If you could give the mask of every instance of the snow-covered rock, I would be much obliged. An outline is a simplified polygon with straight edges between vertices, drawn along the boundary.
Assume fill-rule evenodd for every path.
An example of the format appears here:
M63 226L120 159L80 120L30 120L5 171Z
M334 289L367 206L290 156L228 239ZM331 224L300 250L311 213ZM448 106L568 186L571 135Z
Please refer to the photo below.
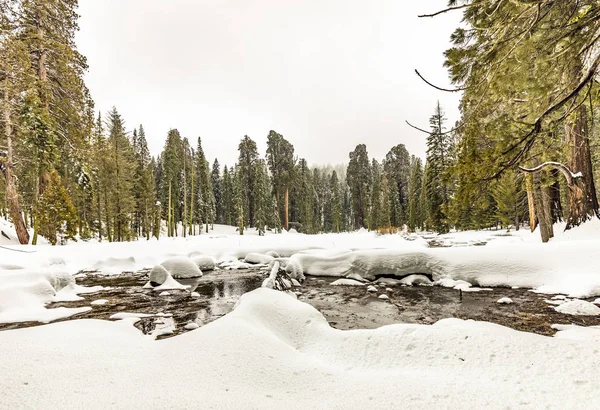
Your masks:
M399 283L410 286L422 285L429 286L433 285L433 283L427 276L418 274L413 274L401 279Z
M191 259L198 267L202 272L207 271L214 270L216 265L216 259L213 257L209 255L196 255L191 258Z
M202 296L197 292L191 292L190 296L193 298L199 298Z
M170 274L173 278L188 278L201 277L202 273L198 267L193 261L186 257L176 257L163 261L161 264Z
M374 282L376 283L385 286L396 286L402 284L402 281L399 279L384 277L380 277Z
M246 263L255 264L267 264L267 265L273 262L275 258L272 256L264 254L256 253L249 253L244 259L245 264Z
M277 252L273 251L269 251L264 254L272 257L275 258L280 258L280 254Z
M375 286L371 285L370 284L367 288L367 291L370 292L377 292L377 288Z
M285 268L286 273L293 279L295 279L301 282L305 281L305 277L302 266L298 261L291 258L287 260Z
M160 293L159 296L169 296L172 294L166 291L164 291Z
M361 282L367 282L367 280L357 273L352 273L348 275L345 278L355 280Z
M187 330L194 330L199 328L200 326L199 327L198 323L192 322L187 324L183 327Z
M89 303L92 305L104 305L108 303L108 300L104 299L98 299L91 302Z
M382 294L377 297L380 299L385 300L389 300L389 296L385 294Z
M136 259L132 256L120 258L118 257L110 257L96 262L91 268L105 274L119 274L123 272L132 272L136 270Z
M593 303L577 299L570 301L566 302L553 308L558 312L571 315L586 315L595 316L600 315L600 308Z
M365 286L365 284L361 282L352 279L348 279L342 278L344 279L339 279L331 283L331 285L336 286Z
M164 283L168 278L170 275L166 268L162 265L157 265L152 268L152 269L149 274L149 281L153 284L160 285Z
M513 300L507 297L502 297L496 302L499 304L512 304L513 302Z

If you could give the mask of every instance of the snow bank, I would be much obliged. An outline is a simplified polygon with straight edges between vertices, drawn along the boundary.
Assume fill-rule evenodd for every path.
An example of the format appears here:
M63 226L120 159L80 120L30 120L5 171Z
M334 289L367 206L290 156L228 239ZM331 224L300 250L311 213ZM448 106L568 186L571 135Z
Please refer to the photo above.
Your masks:
M600 366L600 356L596 353L600 329L571 327L561 331L553 338L520 332L489 323L448 319L429 325L401 324L370 330L341 331L331 328L321 314L309 305L269 289L259 289L241 297L235 310L221 319L181 336L159 341L143 335L129 323L88 320L65 322L14 331L0 332L0 389L11 394L0 395L0 408L45 408L49 403L56 408L125 408L247 408L273 409L291 408L396 408L400 405L404 408L595 408L600 398L597 370ZM49 365L48 358L60 359L60 368ZM202 395L189 394L202 385Z
M27 321L46 323L89 311L90 307L74 308L59 308L47 309L46 305L53 302L82 300L77 294L100 291L103 287L86 288L75 284L73 278L70 274L60 271L49 270L45 272L40 272L25 270L16 270L0 271L0 323L29 322Z

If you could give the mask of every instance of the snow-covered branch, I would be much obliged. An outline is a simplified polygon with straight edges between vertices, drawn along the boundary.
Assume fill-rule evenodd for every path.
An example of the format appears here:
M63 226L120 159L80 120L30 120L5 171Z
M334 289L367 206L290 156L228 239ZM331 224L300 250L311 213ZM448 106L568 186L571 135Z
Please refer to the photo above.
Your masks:
M519 171L530 174L538 172L546 168L550 168L559 170L565 177L570 186L572 184L574 179L582 178L582 173L580 172L575 173L571 170L565 165L561 163L553 161L547 161L537 166L532 168L518 167Z

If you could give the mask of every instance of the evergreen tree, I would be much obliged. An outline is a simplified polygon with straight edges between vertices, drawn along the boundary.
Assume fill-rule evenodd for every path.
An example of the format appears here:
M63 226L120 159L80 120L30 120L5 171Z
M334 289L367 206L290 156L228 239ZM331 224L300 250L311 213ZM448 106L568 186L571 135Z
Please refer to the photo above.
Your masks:
M410 173L410 157L408 152L403 144L398 144L387 153L384 164L384 169L387 178L390 184L391 212L391 222L394 227L401 227L407 223L408 205L408 196Z
M426 180L429 211L428 209L429 225L436 231L442 233L448 232L449 228L448 217L448 174L451 163L451 156L453 148L450 134L445 132L445 117L442 109L438 101L434 113L430 119L431 131L427 139L427 155L428 171Z
M286 230L289 229L288 200L290 185L293 179L294 163L294 147L281 135L271 130L267 138L267 163L272 176L273 186L273 194L275 197L280 219L284 221Z
M239 175L242 192L241 198L244 210L244 221L252 228L255 222L255 212L257 196L256 164L258 160L258 153L256 143L246 135L240 142L238 149L239 151L239 157L236 171Z
M40 234L48 240L53 246L59 241L62 245L69 239L74 239L77 232L77 215L76 210L65 187L61 183L60 177L56 171L52 171L49 176L48 186L40 199L47 205L38 209L37 217Z
M133 194L134 168L135 163L131 143L125 132L124 123L120 115L114 107L109 113L107 121L108 137L107 143L111 165L109 169L109 177L111 184L108 188L109 195L112 200L112 217L114 218L112 222L114 235L113 240L118 241L123 241L131 238L130 226L130 222L135 209L135 199Z
M222 185L220 173L220 165L217 159L215 158L212 168L211 179L213 191L213 195L215 203L215 222L221 224L225 223L224 218L224 211L223 200Z
M423 179L423 168L421 159L413 156L411 163L411 171L409 185L409 208L408 225L409 231L413 232L418 228L423 228L423 217L420 204Z
M371 168L365 144L358 144L354 151L350 153L350 161L347 170L347 182L350 190L352 202L352 209L354 216L354 228L367 228L366 220L369 210L369 202L371 190Z

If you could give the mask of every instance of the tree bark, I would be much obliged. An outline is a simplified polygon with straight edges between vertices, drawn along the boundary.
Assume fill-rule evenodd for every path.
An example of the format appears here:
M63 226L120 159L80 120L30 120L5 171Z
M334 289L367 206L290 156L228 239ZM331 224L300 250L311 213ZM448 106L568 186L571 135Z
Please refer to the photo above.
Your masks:
M566 142L569 148L568 168L575 174L581 173L581 178L577 178L576 183L569 186L569 215L566 230L583 223L595 215L600 217L600 209L595 188L589 143L589 133L587 121L587 107L582 104L569 119L565 126Z
M528 202L529 218L530 232L534 232L536 228L538 223L537 218L535 204L533 189L533 183L531 174L525 177L526 185L526 189Z
M289 231L289 190L286 186L285 197L285 227L286 231Z
M16 233L20 244L29 244L29 235L23 217L22 211L16 186L15 177L12 170L13 164L12 137L12 126L10 114L8 88L8 78L6 81L3 116L5 131L4 129L7 140L7 152L6 161L3 168L3 171L6 183L6 201L8 205L11 218L14 224Z

